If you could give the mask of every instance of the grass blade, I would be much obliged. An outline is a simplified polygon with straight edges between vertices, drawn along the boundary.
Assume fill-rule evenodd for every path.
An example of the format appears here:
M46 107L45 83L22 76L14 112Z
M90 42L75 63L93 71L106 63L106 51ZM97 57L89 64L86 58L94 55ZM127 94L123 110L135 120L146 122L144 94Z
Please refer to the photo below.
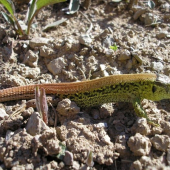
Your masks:
M68 1L66 0L37 0L36 5L36 9L38 10L48 5L52 5L52 4Z
M69 6L69 11L65 13L69 14L73 14L79 10L80 4L79 0L71 0Z
M42 8L48 5L52 5L53 4L68 1L66 0L37 0L36 3L36 10L35 10L33 14L32 12L32 16L29 20L28 25L27 33L28 35L30 31L30 27L34 18L38 13L41 9Z
M43 119L43 120L47 125L48 123L48 106L46 97L45 90L46 89L42 88L40 94L40 107Z
M0 0L0 4L1 2L4 6L12 16L14 16L15 10L13 2L10 0Z
M7 22L15 27L14 21L12 17L8 15L8 14L1 11L2 14L4 18Z
M32 0L30 3L30 5L27 12L25 20L25 23L29 22L34 14L36 10L36 6L35 3L36 5L36 0Z
M47 25L43 28L43 31L47 31L49 29L57 26L62 23L66 21L68 19L63 18L65 19L61 19L57 21Z
M35 94L36 106L37 110L40 114L41 118L42 116L40 104L40 90L38 86L35 88Z

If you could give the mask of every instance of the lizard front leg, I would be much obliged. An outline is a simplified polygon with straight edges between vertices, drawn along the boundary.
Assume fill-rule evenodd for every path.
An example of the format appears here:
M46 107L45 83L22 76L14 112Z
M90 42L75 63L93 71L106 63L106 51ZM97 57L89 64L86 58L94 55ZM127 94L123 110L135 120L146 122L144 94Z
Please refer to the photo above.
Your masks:
M142 108L141 104L141 100L139 99L135 100L133 102L134 109L137 115L137 116L146 118L148 123L154 126L159 126L159 125L155 123L148 118L147 114L143 108Z

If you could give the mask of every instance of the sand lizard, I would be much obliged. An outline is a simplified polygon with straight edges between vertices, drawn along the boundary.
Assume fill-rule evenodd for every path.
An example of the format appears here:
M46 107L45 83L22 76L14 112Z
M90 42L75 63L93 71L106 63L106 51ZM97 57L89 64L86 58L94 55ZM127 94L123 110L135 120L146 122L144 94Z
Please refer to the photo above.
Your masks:
M0 102L23 99L29 99L34 98L34 95L36 86L39 86L39 88L44 88L47 94L53 94L57 95L60 99L69 98L73 101L75 101L79 106L83 107L87 107L99 105L104 103L115 102L130 102L133 104L136 114L140 117L145 117L149 123L154 124L147 116L146 112L144 110L141 105L141 100L146 99L150 100L157 101L164 99L170 99L170 81L169 77L165 76L163 78L159 75L147 73L142 74L133 74L113 75L97 79L78 82L64 83L42 84L28 85L24 86L8 88L6 89L0 90Z

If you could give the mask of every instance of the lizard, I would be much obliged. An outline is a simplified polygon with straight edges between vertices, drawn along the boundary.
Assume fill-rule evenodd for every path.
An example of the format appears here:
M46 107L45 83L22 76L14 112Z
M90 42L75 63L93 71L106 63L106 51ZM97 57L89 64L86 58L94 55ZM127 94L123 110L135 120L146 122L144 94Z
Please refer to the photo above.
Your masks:
M128 102L132 103L137 116L146 118L148 123L154 125L158 125L152 121L148 118L147 114L141 105L141 100L146 99L154 101L158 101L164 99L170 99L170 80L168 76L150 73L141 73L139 74L132 74L112 75L98 79L88 80L80 82L61 83L41 84L28 85L9 88L0 90L0 102L4 102L9 101L23 99L29 99L34 98L35 94L35 88L38 86L41 90L41 88L45 89L46 94L54 94L61 99L68 98L77 103L78 106L84 107L88 107L100 105L104 103L117 102Z

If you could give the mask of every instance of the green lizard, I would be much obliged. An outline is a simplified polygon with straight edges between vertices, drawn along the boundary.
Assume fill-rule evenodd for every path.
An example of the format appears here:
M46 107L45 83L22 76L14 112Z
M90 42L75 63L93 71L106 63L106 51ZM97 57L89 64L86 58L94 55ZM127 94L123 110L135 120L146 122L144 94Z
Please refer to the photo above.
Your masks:
M79 106L86 107L94 106L99 105L104 103L115 102L131 102L133 105L136 113L139 117L143 117L147 119L148 123L155 125L157 125L149 119L146 113L140 104L143 99L153 100L154 101L158 101L164 99L170 99L170 81L169 77L161 75L151 74L134 74L114 75L98 79L91 80L79 82L65 83L43 84L31 85L16 87L0 90L0 102L11 101L9 100L27 99L34 98L35 89L38 85L39 88L44 88L47 94L56 94L60 99L69 98L73 101L75 101Z

